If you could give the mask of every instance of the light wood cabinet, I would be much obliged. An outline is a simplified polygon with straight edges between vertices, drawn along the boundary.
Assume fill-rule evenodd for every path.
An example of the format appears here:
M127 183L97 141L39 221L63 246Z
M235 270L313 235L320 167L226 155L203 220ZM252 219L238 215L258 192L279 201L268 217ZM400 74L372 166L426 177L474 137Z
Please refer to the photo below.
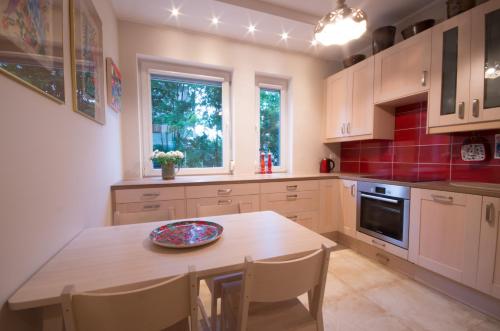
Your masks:
M348 72L346 69L327 78L326 83L326 126L325 139L331 139L342 138L345 134L345 125L349 120L349 110L348 99L349 95L348 90Z
M326 79L327 92L326 105L326 125L325 138L326 142L333 142L368 139L393 139L394 119L392 112L374 106L373 88L374 76L374 58L371 57Z
M500 299L500 198L483 197L480 239L478 267L477 280L477 288L481 291Z
M326 233L335 231L339 230L341 218L340 199L340 190L339 179L331 179L327 180L320 180L320 218L318 228L318 233Z
M167 201L135 202L129 203L120 203L116 205L113 221L115 225L122 225L138 223L150 222L186 218L186 200L169 200Z
M429 133L436 133L500 128L500 32L500 0L491 0L464 13L450 19L434 27L432 34L432 70L431 87L429 99L428 120Z
M429 90L430 84L429 76L431 67L431 30L427 30L375 55L375 82L374 87L375 103L377 104L404 98L415 95L423 94Z
M480 230L482 196L418 189L411 189L409 255L410 261L430 270L471 287L476 286L476 277Z
M357 207L356 203L357 203L357 181L345 180L339 180L340 190L340 204L342 221L342 225L341 232L354 238L356 237L356 233L357 213L356 209Z

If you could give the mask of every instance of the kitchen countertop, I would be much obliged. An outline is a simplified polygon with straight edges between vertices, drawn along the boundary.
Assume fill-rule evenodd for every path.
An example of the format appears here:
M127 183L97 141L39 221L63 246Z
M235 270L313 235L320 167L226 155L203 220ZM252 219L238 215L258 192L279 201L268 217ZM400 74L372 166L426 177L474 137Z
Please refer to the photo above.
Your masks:
M234 175L181 176L177 176L174 180L164 180L160 177L149 177L141 179L128 179L120 181L111 186L111 190L178 186L191 186L213 184L229 184L252 183L259 183L273 181L307 180L328 179L343 179L359 181L365 181L405 186L424 189L489 196L500 198L500 184L461 182L438 181L420 182L409 182L374 178L368 175L335 172L337 173L296 173L292 174L288 173L260 174Z

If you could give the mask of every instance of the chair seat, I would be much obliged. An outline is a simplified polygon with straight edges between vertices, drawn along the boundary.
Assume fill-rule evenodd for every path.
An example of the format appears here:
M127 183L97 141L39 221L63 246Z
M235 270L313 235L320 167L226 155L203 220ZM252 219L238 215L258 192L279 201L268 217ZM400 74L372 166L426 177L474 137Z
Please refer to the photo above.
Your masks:
M247 330L256 330L260 331L271 330L312 330L316 331L316 322L306 307L296 298L290 300L270 303L262 303L254 302L250 303L249 310ZM222 302L224 313L224 322L226 330L236 330L237 315L239 310L241 289L240 282L231 282L222 284Z

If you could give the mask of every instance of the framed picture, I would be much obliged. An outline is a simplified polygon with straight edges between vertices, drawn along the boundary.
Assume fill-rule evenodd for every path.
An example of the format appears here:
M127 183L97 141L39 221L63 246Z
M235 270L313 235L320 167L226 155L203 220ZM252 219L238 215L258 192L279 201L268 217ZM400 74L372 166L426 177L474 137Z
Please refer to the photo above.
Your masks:
M87 117L101 124L105 123L104 73L102 24L97 12L93 5L92 0L70 0L71 40L71 48L73 104L74 111Z
M61 104L65 103L64 78L63 39L63 0L0 0L0 72L34 90Z
M122 84L122 80L121 73L119 69L116 65L111 58L106 58L106 69L107 73L106 77L107 87L107 102L110 107L117 112L120 112L121 108Z

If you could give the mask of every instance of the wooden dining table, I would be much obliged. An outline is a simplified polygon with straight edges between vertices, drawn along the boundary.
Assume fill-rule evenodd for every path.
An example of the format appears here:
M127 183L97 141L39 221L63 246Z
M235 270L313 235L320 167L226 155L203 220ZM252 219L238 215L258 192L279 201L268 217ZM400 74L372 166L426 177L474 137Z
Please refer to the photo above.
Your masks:
M157 227L170 222L168 221L85 229L70 242L41 268L9 298L10 309L17 310L34 308L43 309L43 330L61 330L63 325L60 304L60 296L65 285L74 285L77 292L97 291L122 288L177 276L188 272L188 266L194 265L200 279L242 270L245 256L250 256L257 261L284 260L300 256L319 249L323 244L330 248L336 247L334 242L274 212L266 211L210 217L203 217L204 220L215 222L223 226L222 236L216 241L204 246L180 249L160 247L151 242L149 238L150 232Z

